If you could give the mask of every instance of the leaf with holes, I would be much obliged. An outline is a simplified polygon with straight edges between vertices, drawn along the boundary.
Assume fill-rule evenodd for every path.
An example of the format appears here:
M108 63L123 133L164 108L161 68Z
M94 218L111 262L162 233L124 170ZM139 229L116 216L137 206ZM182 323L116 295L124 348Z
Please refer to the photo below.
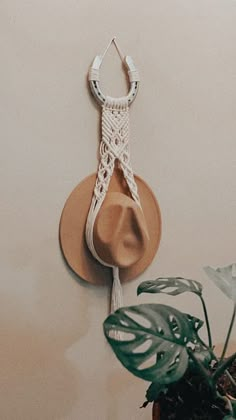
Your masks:
M194 332L196 332L203 326L204 322L198 318L195 317L189 314L185 314L187 318L189 323L190 323L190 327L192 328Z
M121 308L107 318L104 323L104 333L113 350L120 361L127 369L135 375L145 380L162 384L167 384L176 381L182 377L186 370L189 362L187 347L193 347L197 345L199 340L197 332L202 324L202 322L169 306L160 304L140 304L142 305ZM122 338L113 335L115 331L121 332Z
M196 294L200 296L202 293L202 284L194 280L182 278L183 277L172 277L164 278L160 277L155 280L151 281L144 281L138 286L137 293L139 295L142 293L163 293L174 296L187 292L191 292Z

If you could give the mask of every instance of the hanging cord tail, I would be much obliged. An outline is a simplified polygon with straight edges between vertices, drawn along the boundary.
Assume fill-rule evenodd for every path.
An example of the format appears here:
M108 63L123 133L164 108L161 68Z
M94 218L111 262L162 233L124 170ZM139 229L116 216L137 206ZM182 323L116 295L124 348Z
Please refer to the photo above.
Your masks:
M113 282L111 296L111 313L115 312L118 309L123 306L123 295L122 286L120 280L119 273L119 269L118 267L114 267L112 268L113 272Z
M112 313L116 311L118 309L123 306L123 293L119 275L119 268L117 267L112 267L113 275L113 282L111 294L111 308L110 312ZM112 338L113 338L117 340L122 340L122 332L114 329L111 333Z

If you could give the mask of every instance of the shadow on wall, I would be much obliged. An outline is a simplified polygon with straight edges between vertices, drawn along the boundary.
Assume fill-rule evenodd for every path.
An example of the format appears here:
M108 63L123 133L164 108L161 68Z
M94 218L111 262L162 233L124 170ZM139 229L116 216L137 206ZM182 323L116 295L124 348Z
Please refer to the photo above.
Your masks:
M54 238L46 242L40 252L31 252L38 257L28 260L19 271L19 260L16 269L15 288L9 289L2 294L0 327L1 335L0 358L0 418L10 420L56 420L67 418L78 396L83 379L77 365L67 359L66 352L74 343L82 338L88 331L90 322L88 315L88 287L84 287L76 282L64 267Z

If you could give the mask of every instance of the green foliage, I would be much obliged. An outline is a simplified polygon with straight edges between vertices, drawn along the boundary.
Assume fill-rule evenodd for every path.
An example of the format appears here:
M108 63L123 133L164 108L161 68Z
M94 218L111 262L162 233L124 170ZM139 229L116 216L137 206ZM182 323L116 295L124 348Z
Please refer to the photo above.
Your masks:
M212 347L212 342L211 333L207 311L206 306L204 300L202 296L202 285L198 281L184 278L182 277L169 277L165 278L161 277L153 281L148 281L142 282L139 286L137 290L137 294L139 295L142 293L162 293L174 296L184 293L189 292L196 294L200 298L203 308L208 336L209 347Z
M148 293L158 294L163 293L174 296L187 292L195 293L201 300L207 328L209 345L205 344L198 335L198 331L203 325L203 321L169 306L161 304L143 304L121 308L107 318L104 323L104 332L107 339L117 357L126 368L135 375L143 379L151 382L146 394L147 401L142 406L146 406L148 402L157 401L160 394L167 391L170 384L179 381L187 371L194 375L200 375L209 387L213 399L220 395L217 386L217 381L225 371L234 386L236 384L226 370L236 358L236 353L227 359L224 359L236 315L236 263L226 267L214 269L206 266L205 270L208 275L227 297L234 301L233 315L228 330L223 351L220 360L214 355L209 322L206 306L202 296L202 285L197 281L180 277L157 278L156 280L142 282L137 289L137 294ZM229 401L227 395L220 397L229 402L230 413L223 420L236 420L236 404ZM114 334L119 331L120 335Z
M214 358L211 353L208 349L203 350L205 349L202 347L198 348L197 347L194 353L195 357L195 358L204 368L209 369L210 364ZM189 368L193 374L197 374L199 370L198 364L197 366L195 361L194 363L190 357L189 364Z
M121 363L135 375L149 381L161 384L167 384L176 381L182 377L188 366L188 355L187 348L191 346L193 347L198 343L199 339L197 333L198 329L202 326L202 321L181 312L169 306L157 304L143 304L141 305L122 308L109 316L104 323L104 331L107 339ZM122 339L118 339L114 338L113 331L118 331L122 333Z
M202 284L194 280L187 279L180 277L172 277L164 278L160 277L153 281L144 281L138 286L137 293L139 295L142 293L163 293L174 296L187 292L191 292L201 296L202 292Z
M236 358L236 353L235 353L230 356L230 357L223 361L219 363L219 365L212 376L213 379L216 383L218 379L224 372L225 372L228 367L232 365L232 364Z
M167 390L168 389L166 385L160 385L159 382L153 382L149 387L146 392L146 399L148 402L152 402L157 400L157 399L161 393L165 393Z

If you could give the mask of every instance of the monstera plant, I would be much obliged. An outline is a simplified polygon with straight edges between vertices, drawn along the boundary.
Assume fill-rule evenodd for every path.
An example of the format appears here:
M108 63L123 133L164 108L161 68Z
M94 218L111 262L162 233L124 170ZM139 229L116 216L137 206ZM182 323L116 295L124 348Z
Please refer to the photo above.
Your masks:
M139 305L120 308L106 319L104 323L104 333L116 356L127 369L136 376L151 383L146 393L146 400L142 407L153 402L153 419L170 420L190 420L194 419L219 420L229 420L236 419L236 385L235 381L236 373L236 353L226 358L226 354L228 347L236 312L236 263L226 267L214 269L206 266L205 271L210 278L233 303L233 311L222 352L219 356L215 355L206 305L202 294L203 290L201 283L197 281L180 277L158 278L153 281L146 281L141 283L138 288L137 293L167 294L173 296L188 292L195 294L201 301L207 335L207 343L203 340L200 333L204 323L203 321L191 315L184 313L173 307L157 303Z

